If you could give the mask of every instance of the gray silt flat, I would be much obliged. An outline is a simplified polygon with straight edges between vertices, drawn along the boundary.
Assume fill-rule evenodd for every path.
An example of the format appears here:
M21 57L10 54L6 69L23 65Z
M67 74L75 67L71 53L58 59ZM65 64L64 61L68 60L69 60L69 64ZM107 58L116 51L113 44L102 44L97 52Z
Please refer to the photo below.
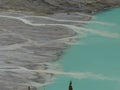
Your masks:
M26 90L27 85L34 86L39 85L43 86L47 84L48 82L49 81L53 79L53 77L54 73L50 73L38 71L35 70L41 70L46 71L44 70L49 70L51 66L50 62L54 62L58 60L63 53L63 50L67 48L67 47L63 42L59 41L64 38L71 37L76 35L76 33L68 28L58 25L49 26L51 25L39 26L33 26L26 24L19 20L4 17L0 17L0 89L3 90L12 90L15 88L17 88L17 90ZM60 23L55 21L56 22L51 22L51 20L47 19L46 20L44 19L36 18L38 19L37 23L51 24L61 24L61 21ZM30 18L29 16L28 20L31 19L35 21L37 19L35 18ZM19 15L17 16L13 14L14 17L22 17ZM31 90L35 90L35 87L34 89ZM9 13L8 16L10 16Z

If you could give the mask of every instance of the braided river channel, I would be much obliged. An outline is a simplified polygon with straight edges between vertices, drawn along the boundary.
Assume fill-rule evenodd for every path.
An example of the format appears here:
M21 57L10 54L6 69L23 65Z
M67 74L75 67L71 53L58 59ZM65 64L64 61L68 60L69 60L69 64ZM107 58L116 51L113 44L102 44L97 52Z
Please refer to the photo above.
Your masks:
M75 12L69 13L71 14L61 13L52 15L42 16L36 16L32 14L11 11L9 12L0 12L0 90L27 90L27 87L30 86L32 90L36 90L36 86L40 90L67 90L70 79L72 81L73 89L76 90L120 90L120 8L116 8L118 9L114 9L100 13L94 16L86 14Z

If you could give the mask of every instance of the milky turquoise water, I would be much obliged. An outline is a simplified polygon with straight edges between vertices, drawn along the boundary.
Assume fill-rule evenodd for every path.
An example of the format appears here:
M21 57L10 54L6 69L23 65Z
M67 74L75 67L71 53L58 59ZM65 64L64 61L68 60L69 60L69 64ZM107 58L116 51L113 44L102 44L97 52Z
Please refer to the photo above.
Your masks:
M96 74L100 74L106 77L110 77L108 78L112 80L106 80L108 79L102 80L101 79L94 77L96 76L91 77L87 77L79 79L80 75L76 78L72 77L68 75L58 75L55 81L51 84L46 87L45 86L45 90L67 90L69 81L72 80L74 90L120 90L120 80L119 82L120 76L120 37L115 38L109 37L100 36L96 34L88 33L86 31L87 35L87 36L79 40L81 41L85 44L81 45L78 45L74 46L66 51L65 50L65 55L63 56L59 62L62 65L64 73L65 72L74 72L72 73L81 72L90 72ZM115 33L120 34L120 8L116 9L115 9L104 12L97 15L96 16L93 20L111 23L115 25L108 25L90 24L85 26L85 27L102 31L106 31L110 33Z

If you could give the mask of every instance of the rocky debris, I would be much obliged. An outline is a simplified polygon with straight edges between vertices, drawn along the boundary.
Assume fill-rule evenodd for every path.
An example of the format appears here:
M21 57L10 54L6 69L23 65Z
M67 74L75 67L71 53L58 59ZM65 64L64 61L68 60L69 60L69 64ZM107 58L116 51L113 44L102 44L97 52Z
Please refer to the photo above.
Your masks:
M36 12L34 13L43 15L47 14L51 14L59 12L77 12L75 11L79 12L92 13L92 14L103 10L107 10L105 9L116 7L120 5L120 0L0 0L0 9L2 10L6 9L4 10L12 10L10 9L14 10L19 11L17 10L23 11Z

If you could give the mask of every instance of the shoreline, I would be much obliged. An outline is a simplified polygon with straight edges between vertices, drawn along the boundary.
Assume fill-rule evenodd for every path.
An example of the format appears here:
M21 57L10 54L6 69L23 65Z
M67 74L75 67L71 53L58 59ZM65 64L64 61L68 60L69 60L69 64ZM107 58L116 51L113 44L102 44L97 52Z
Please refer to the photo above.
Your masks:
M115 78L119 78L119 72L118 74L119 68L119 59L117 58L120 58L118 53L120 50L119 44L120 34L119 25L120 20L118 20L120 11L120 8L117 8L103 13L98 15L93 19L91 20L102 21L111 23L115 24L113 26L111 25L103 25L89 24L84 26L86 27L93 28L97 30L91 33L83 32L87 34L85 38L80 39L80 43L82 41L85 43L82 45L74 46L66 51L66 53L60 61L58 61L62 66L63 69L58 73L62 73L56 76L57 77L55 81L51 84L45 87L45 89L54 90L59 89L62 87L63 90L66 90L68 83L71 79L73 83L74 81L74 85L73 85L75 90L79 89L88 90L100 89L99 87L103 88L100 90L106 90L106 89L108 86L110 90L114 89L111 87L115 87L118 86L119 80ZM104 31L104 35L102 36L98 36L98 34L94 33L92 33L97 31ZM98 74L98 78L96 75L93 74ZM116 65L118 69L117 71L116 69ZM79 75L80 72L83 75ZM112 17L114 17L115 16L114 20ZM115 50L114 51L114 52L111 51ZM116 53L116 54L114 53L115 51ZM44 88L43 86L42 90ZM108 36L109 33L109 38ZM116 32L116 36L115 34Z
M7 21L7 19L0 19L2 20L0 22L5 24L0 24L2 29L1 30L2 34L3 32L3 36L1 33L1 41L3 40L3 41L2 45L0 42L0 48L2 52L1 56L3 56L1 60L3 60L3 62L7 63L6 66L11 65L9 66L14 65L13 63L15 62L15 65L19 66L19 65L25 68L25 69L29 69L28 72L31 74L29 70L36 70L41 69L45 70L52 66L48 64L44 64L43 66L43 63L55 62L63 55L63 51L69 47L69 44L67 47L64 43L70 44L71 45L73 44L74 46L74 39L79 39L74 37L76 34L76 32L69 28L61 27L59 24L72 25L78 26L78 27L85 24L86 23L71 22L69 21L65 22L59 21L60 19L66 20L64 19L70 20L74 20L78 21L81 20L85 21L89 21L92 17L86 16L83 15L83 18L82 15L84 13L78 14L78 16L75 14L77 17L75 19L74 14L76 12L70 12L64 13L64 9L63 12L53 14L51 13L46 13L48 14L41 13L40 15L45 15L45 17L46 17L57 19L58 21L52 20L51 20L47 18L47 20L43 18L39 20L40 17L33 17L33 19L28 17L23 18L29 21L30 19L32 23L29 23L29 25L26 26L26 24L18 20L14 20L10 19ZM43 86L47 84L45 83L50 81L49 80L50 78L54 78L53 73L46 72L44 73L40 73L32 73L33 76L30 76L30 80L38 83L41 82L41 86L43 83ZM0 87L3 90L12 90L11 86L9 86L7 87L8 84L4 87L1 82ZM19 90L24 89L22 90L26 90L27 89L26 85L24 88L24 85L19 87L20 86L17 87L13 85L15 87ZM49 40L53 40L52 44L43 44L42 47L41 47L39 43L44 43L48 42ZM13 75L13 77L11 81L14 81L14 74L12 73L16 73L16 71L14 72L8 70L9 72L7 73ZM25 15L32 16L30 15L34 15L34 13L32 12L25 12ZM50 26L54 23L56 24L58 23L58 26ZM14 46L6 47L2 47L4 46L13 44L12 45ZM20 73L20 75L24 75L26 71L23 70L23 73ZM26 37L22 38L18 35L21 34ZM21 44L22 42L23 44L23 46L18 47L17 45ZM39 59L41 60L43 59L44 61L40 61L41 64L37 64L39 61ZM44 26L40 26L36 23L44 24ZM59 30L66 31L65 33L59 32ZM60 39L59 42L53 41L56 39ZM9 81L10 77L5 74ZM13 68L16 68L19 72L19 68L16 67L16 66ZM34 65L32 60L36 60L35 64L34 62ZM46 80L45 76L48 77L48 81ZM17 30L22 30L21 32L15 31ZM13 11L14 12L16 12L16 9L15 11L13 10L12 14L14 15ZM15 28L11 27L12 24L13 26L14 24ZM2 37L5 35L7 38L6 40L6 38ZM31 41L27 43L23 43L27 41ZM38 13L35 13L35 15L39 15ZM36 32L34 32L31 30L36 30ZM50 30L53 32L48 32L48 30ZM0 78L3 78L4 80L4 75ZM39 42L39 38L42 38L40 41ZM19 11L21 15L22 11L21 11ZM30 26L30 24L33 24L33 26ZM42 32L39 32L39 30L42 30ZM40 33L42 33L40 37L39 36ZM61 40L64 36L65 40L63 39ZM32 56L33 54L38 56ZM25 61L27 61L28 64L27 65ZM36 88L33 88L33 90L36 90ZM71 37L73 38L68 38L66 37ZM73 43L70 42L73 40ZM6 41L10 41L11 42L6 42ZM16 47L16 50L13 49ZM16 80L18 79L15 76ZM24 15L24 11L23 11L23 15ZM52 24L50 25L46 25L48 24ZM14 41L16 42L12 42L12 40ZM11 52L11 56L9 55ZM9 13L12 11L10 10L11 11L7 13ZM91 14L94 15L95 13ZM9 38L11 38L13 39L8 39ZM3 64L4 66L4 63L0 63ZM79 17L78 17L79 15L81 16ZM73 17L73 19L70 18ZM10 31L10 32L8 31L9 29ZM44 29L45 31L45 32L43 31ZM58 33L57 34L57 35L54 34ZM66 34L70 33L69 34L69 35ZM14 56L12 55L13 53L14 55ZM31 61L28 60L32 59L31 60ZM16 61L17 59L18 61L18 62ZM19 74L18 71L17 74ZM17 17L17 14L15 14L16 15ZM19 57L16 56L18 55ZM23 59L20 58L22 57ZM20 61L22 60L23 62ZM14 45L15 43L15 47ZM24 65L23 63L24 61Z
M24 17L24 14L23 16L23 20L21 14L20 16L16 14L15 15L12 13L13 16L11 18L11 14L8 14L8 16L5 16L6 12L1 15L0 21L1 21L0 25L1 25L1 36L3 43L1 41L0 46L1 47L0 49L2 52L0 54L2 57L2 59L1 60L5 63L0 63L0 64L4 65L4 69L3 66L1 69L8 72L8 73L7 77L6 74L4 72L0 73L5 75L3 76L2 74L1 80L5 78L3 77L6 76L6 80L8 77L8 81L10 78L14 78L10 80L12 81L16 78L16 84L21 81L25 83L25 88L24 85L22 87L18 87L17 86L18 90L22 89L24 90L28 87L26 87L26 83L25 81L22 81L22 79L25 75L30 74L26 77L28 77L33 74L35 76L30 77L30 81L32 81L32 82L27 84L27 85L31 85L34 82L38 82L36 83L34 83L36 87L37 84L37 83L41 83L42 86L46 85L46 82L49 82L50 77L51 79L54 78L54 73L50 73L49 70L51 66L52 65L42 64L44 63L55 62L60 58L63 51L67 48L64 43L70 44L71 45L73 44L74 46L74 40L80 38L78 37L74 37L76 34L74 30L77 27L78 27L82 24L83 25L86 23L84 22L78 22L78 20L81 20L81 16L73 13L69 15L65 13L61 13L60 15L52 16L49 15L48 18L46 17L45 19L40 16L36 17L30 16ZM4 83L0 84L0 87L2 87L2 90L7 90L5 89L9 88L9 90L12 90L10 86L7 87L7 84L5 87L1 86ZM56 18L52 20L54 20L58 19L57 21L52 23L52 22L49 18L54 18L52 17ZM67 19L67 22L63 24L60 24L64 22L60 20L63 18L63 20ZM17 80L17 78L19 75L23 76L21 79ZM70 19L71 21L71 17L73 18L72 20L76 20L76 22L69 22ZM53 40L53 41L52 44L46 42L50 41L49 40ZM86 16L83 16L82 19L86 21ZM61 26L62 25L68 25L66 28ZM41 36L46 38L45 40L43 37L43 40L39 38L41 38L40 36ZM38 71L41 69L43 70L43 73ZM42 45L38 43L43 43L42 46L42 47L38 45ZM81 35L83 34L81 32L77 32ZM31 23L25 20L28 20L32 22L33 23ZM3 38L4 34L7 38ZM56 40L61 41L56 43ZM11 25L16 25L13 27L11 27ZM12 86L16 87L16 85L14 86L11 82ZM15 76L15 78L13 73L16 73ZM10 74L13 76L12 77L8 75ZM48 39L46 37L46 35L48 35ZM72 41L73 39L73 43L69 43ZM19 74L17 77L16 77L16 74ZM46 81L46 76L48 80L48 81ZM55 25L51 25L54 23L55 23ZM74 24L76 27L73 27ZM40 21L40 24L36 24L39 23ZM87 19L89 17L88 15ZM35 30L35 32L32 31ZM62 32L60 31L61 29L62 31ZM55 39L56 39L55 42L54 39ZM48 72L46 71L47 69L48 71ZM32 89L34 90L36 88ZM1 16L3 15L4 17ZM48 20L47 22L46 19ZM43 41L46 40L48 41ZM17 67L20 66L19 68ZM21 72L22 69L22 74ZM35 71L38 70L37 72ZM44 72L45 69L45 74ZM28 26L27 24L28 22ZM72 24L72 28L71 26ZM70 29L71 27L71 31ZM9 33L8 31L9 29ZM56 34L57 32L57 36ZM31 36L32 34L32 38ZM12 68L11 66L12 64Z
M64 17L57 15L57 17L55 18L64 18L68 17L68 20L60 19L53 19L52 16L46 17L39 16L35 16L13 13L8 12L4 12L0 14L0 25L1 31L0 38L1 36L0 49L0 57L1 55L0 63L1 67L0 68L0 72L1 78L0 76L2 83L1 82L0 87L2 90L6 90L7 89L11 90L14 88L18 88L18 90L22 89L24 90L27 88L26 85L36 86L41 85L45 85L53 78L54 73L50 73L49 70L51 66L50 62L56 62L61 56L62 53L63 55L63 50L65 50L69 45L65 45L65 43L71 45L74 44L74 40L78 39L80 37L76 37L76 32L71 28L70 28L73 24L78 25L82 23L77 21L72 22L70 19L71 15L64 14L62 14L62 16L64 15ZM76 19L80 18L81 21L81 17L78 17L75 13L75 16L73 13L73 19L76 18ZM7 84L11 81L11 86ZM23 87L16 86L18 85L22 86ZM42 70L44 71L39 71Z

